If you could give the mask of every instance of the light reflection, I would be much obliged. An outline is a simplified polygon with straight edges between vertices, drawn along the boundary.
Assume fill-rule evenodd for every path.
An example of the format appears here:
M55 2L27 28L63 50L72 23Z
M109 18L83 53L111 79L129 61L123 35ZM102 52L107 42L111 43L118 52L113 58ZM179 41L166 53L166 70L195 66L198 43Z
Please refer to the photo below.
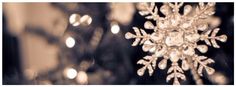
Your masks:
M81 23L85 25L90 25L92 21L92 19L89 15L85 15L81 17L80 22Z
M117 23L113 23L112 25L111 23L111 32L114 34L118 34L120 30L120 28L118 24Z
M77 76L76 81L80 84L88 84L88 77L86 73L87 72L81 71L79 71Z
M212 81L212 82L220 85L223 85L227 84L228 80L225 75L224 75L221 73L217 72L215 73L208 78Z
M68 78L69 79L74 79L77 75L77 71L73 68L66 68L64 71L64 76Z
M72 14L69 18L70 25L71 23L73 26L77 26L81 23L79 22L80 20L80 15L78 14Z
M75 43L75 39L72 37L68 37L66 40L66 45L69 49L70 48L74 47Z

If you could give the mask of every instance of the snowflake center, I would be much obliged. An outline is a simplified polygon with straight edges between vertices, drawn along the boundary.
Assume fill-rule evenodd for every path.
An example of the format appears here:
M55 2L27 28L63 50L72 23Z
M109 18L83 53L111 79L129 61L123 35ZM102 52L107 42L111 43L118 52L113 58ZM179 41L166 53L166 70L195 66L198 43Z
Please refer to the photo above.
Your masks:
M172 31L168 33L166 38L165 41L166 45L169 46L181 46L184 42L183 36L183 32L179 31L174 31L176 30Z

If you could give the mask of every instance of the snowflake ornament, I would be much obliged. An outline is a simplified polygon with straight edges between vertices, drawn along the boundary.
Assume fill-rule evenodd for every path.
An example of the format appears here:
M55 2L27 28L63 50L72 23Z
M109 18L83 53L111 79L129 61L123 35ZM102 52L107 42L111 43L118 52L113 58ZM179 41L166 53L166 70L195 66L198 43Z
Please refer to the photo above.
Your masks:
M173 79L173 84L176 85L180 84L178 80L186 80L184 73L184 71L191 70L193 77L197 84L203 84L199 76L202 76L203 70L206 70L207 74L210 75L216 71L208 65L215 62L213 59L202 56L196 54L196 50L202 53L206 53L208 50L208 46L212 46L215 48L219 48L219 46L216 42L216 40L223 42L226 42L228 36L224 35L216 36L219 30L216 25L212 24L212 20L211 19L213 16L215 8L215 3L211 2L207 3L208 4L200 3L197 6L185 5L183 10L183 14L179 14L179 10L183 3L179 3L175 2L176 3L165 3L160 7L160 11L165 17L158 16L158 9L155 3L139 3L137 7L138 7L140 16L145 16L147 20L144 24L144 29L154 31L150 34L146 33L144 30L136 27L133 27L135 34L128 32L124 35L126 39L135 39L132 46L142 45L142 51L151 53L151 55L148 55L139 60L137 63L143 65L143 67L136 71L139 76L143 76L145 71L148 70L149 75L151 76L156 68L157 67L162 70L167 68L167 61L170 59L171 65L168 69L167 73L166 82L168 82ZM200 41L204 41L207 45L201 44L196 44ZM156 63L158 59L162 59L158 64ZM152 23L155 22L155 24Z

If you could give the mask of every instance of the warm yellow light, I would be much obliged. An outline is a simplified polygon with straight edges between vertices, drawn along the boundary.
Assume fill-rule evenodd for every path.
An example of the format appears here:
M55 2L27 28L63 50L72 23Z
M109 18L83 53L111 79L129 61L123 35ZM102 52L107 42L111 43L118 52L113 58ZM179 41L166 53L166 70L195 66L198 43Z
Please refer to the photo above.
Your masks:
M37 75L38 74L34 71L36 70L30 69L26 69L24 72L27 79L31 80L35 78Z
M75 43L75 39L72 37L68 37L66 40L66 45L69 49L70 48L74 47Z
M228 80L226 76L222 73L218 72L215 73L208 78L212 81L212 82L220 85L224 85L227 84Z
M79 71L77 75L76 81L80 84L87 84L88 82L88 77L86 73L87 72L81 71Z

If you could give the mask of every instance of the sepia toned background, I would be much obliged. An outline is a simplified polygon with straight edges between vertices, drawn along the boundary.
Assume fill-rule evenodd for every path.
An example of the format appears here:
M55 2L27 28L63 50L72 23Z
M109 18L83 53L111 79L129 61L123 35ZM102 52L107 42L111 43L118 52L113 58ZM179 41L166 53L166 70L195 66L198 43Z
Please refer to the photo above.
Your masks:
M153 76L149 76L147 72L141 77L136 73L140 66L135 63L148 53L143 52L141 46L133 47L131 46L132 40L126 40L124 36L126 32L132 31L132 26L136 26L142 28L145 21L145 18L139 15L136 6L137 3L3 3L3 52L3 80L2 85L29 84L35 85L44 84L66 85L95 84L97 85L102 84L140 84L171 85L171 83L166 83L165 77L167 70L155 69ZM203 83L209 85L213 84L228 85L232 85L234 81L234 57L233 46L234 24L234 3L216 3L216 12L214 15L219 17L221 22L219 34L227 34L228 39L226 43L218 43L222 48L216 49L210 47L208 52L204 54L208 57L213 58L216 63L212 65L216 71L214 75L202 77ZM185 74L187 78L186 82L181 80L181 84L196 84L192 78L189 70ZM163 3L156 3L159 8ZM198 3L186 3L185 4L195 5Z

